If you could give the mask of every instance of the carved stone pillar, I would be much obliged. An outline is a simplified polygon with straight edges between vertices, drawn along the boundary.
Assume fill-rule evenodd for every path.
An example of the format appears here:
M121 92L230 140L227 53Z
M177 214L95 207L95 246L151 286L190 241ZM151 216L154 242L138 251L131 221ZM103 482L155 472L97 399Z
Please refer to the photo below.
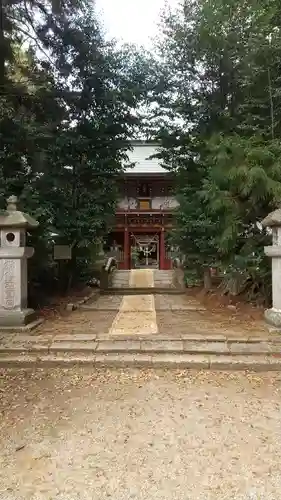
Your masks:
M268 246L264 248L265 254L272 259L272 308L265 311L265 318L267 322L281 329L281 209L278 209L271 213L262 221L262 226L272 228L272 246Z
M27 325L32 323L35 327L39 322L35 322L36 314L33 309L28 308L27 286L28 282L27 273L27 259L33 256L34 249L26 246L26 231L38 226L38 222L28 215L17 210L17 198L14 196L10 196L7 201L7 210L0 218L0 238L1 242L0 253L0 328L7 330L13 330Z

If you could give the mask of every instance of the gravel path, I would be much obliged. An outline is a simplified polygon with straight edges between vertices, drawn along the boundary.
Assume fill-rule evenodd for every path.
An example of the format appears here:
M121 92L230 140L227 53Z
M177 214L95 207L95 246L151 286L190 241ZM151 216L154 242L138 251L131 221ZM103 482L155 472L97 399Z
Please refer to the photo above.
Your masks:
M281 485L281 375L232 374L204 372L152 371L98 371L74 368L68 370L2 371L0 382L1 407L0 434L0 499L7 500L78 500L132 500L229 500L234 499L279 500Z

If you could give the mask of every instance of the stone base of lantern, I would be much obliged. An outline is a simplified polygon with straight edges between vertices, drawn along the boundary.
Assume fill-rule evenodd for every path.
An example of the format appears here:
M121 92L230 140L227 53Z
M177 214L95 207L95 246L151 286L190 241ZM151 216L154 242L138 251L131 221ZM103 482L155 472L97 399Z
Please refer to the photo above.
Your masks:
M37 313L32 309L25 309L23 310L0 310L0 330L11 331L20 330L24 329L25 330L29 330L34 328L39 325L43 320L39 319Z
M279 309L278 309L273 308L265 310L264 316L266 321L266 322L275 327L281 329L281 310Z

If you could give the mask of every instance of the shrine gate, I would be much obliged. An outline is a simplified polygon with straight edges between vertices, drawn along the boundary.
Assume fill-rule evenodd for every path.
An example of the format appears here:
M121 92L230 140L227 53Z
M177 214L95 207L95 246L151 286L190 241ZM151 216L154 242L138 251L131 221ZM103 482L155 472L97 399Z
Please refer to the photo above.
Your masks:
M133 149L129 154L129 161L135 166L127 168L119 184L120 199L117 206L115 225L114 229L109 236L108 245L111 251L117 255L119 269L126 269L146 267L158 268L163 270L172 268L171 256L173 248L169 246L167 237L173 226L173 211L178 205L173 195L172 177L160 164L160 160L152 157L157 153L158 144L136 141L132 144Z

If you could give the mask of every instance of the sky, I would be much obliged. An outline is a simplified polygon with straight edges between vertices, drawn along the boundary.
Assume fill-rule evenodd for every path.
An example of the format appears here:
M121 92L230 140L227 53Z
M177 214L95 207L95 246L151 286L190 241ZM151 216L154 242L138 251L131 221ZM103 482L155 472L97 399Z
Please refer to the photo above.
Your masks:
M143 45L147 48L151 48L152 44L151 40L157 35L157 24L159 21L159 15L166 2L172 6L177 4L179 0L95 0L96 7L102 18L104 26L110 38L116 38L126 43L134 43L138 45Z

